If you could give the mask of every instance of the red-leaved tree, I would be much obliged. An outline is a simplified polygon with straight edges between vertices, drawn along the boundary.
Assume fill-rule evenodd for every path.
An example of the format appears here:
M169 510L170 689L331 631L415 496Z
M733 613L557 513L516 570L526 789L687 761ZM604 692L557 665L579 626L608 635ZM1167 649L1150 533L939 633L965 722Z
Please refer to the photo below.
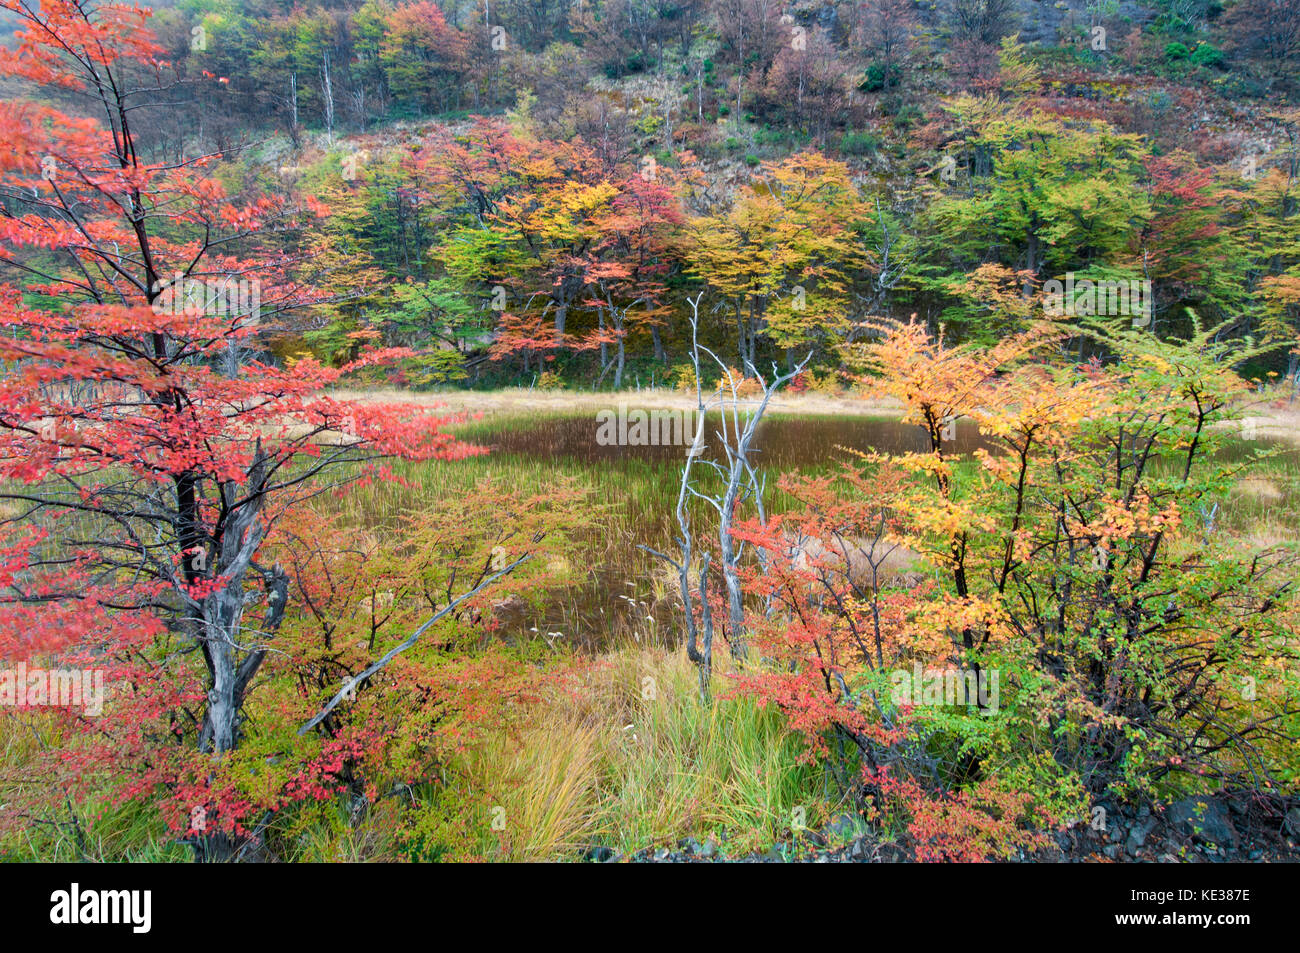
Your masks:
M256 337L259 317L310 298L295 280L295 225L311 209L288 199L232 195L206 171L220 156L155 160L141 134L151 109L166 109L169 68L146 26L147 10L73 0L0 0L0 7L22 22L15 48L0 51L0 76L66 92L85 118L21 99L0 103L0 264L9 283L1 286L0 489L0 659L77 664L103 673L108 696L101 716L67 710L85 743L64 747L68 784L87 783L110 766L132 776L126 793L203 786L223 756L241 744L242 709L284 614L290 591L289 573L259 560L259 549L275 521L298 501L349 480L383 476L381 458L451 459L477 452L442 431L448 420L407 407L350 404L322 394L341 374L403 353L377 350L338 370L306 360L287 368L231 357ZM230 855L231 829L196 824L191 831L202 857Z

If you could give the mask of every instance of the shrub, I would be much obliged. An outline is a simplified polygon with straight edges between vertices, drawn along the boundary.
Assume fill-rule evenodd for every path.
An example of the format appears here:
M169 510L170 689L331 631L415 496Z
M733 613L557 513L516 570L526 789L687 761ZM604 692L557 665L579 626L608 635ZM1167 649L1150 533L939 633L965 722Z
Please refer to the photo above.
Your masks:
M881 142L877 136L867 131L851 131L844 134L840 141L840 151L845 154L862 156L874 154L879 148Z
M1225 56L1221 50L1208 44L1202 43L1197 46L1190 56L1191 62L1200 67L1222 68Z
M905 131L924 118L924 113L920 108L912 104L908 104L901 107L894 116L894 123L898 129Z
M875 92L898 85L902 77L902 69L900 64L894 63L887 64L879 63L872 63L867 68L858 88L865 92Z
M692 364L686 363L672 366L667 377L672 383L673 388L678 391L694 393L696 389L696 383L695 370Z
M781 480L780 489L797 504L778 518L741 521L731 535L763 555L747 569L745 629L728 633L756 661L732 676L738 692L777 704L867 810L894 811L921 859L967 859L1033 845L1026 827L1076 815L1102 797L1154 796L1209 784L1257 789L1294 787L1297 726L1294 719L1296 645L1290 592L1298 555L1286 546L1250 549L1187 518L1223 501L1241 469L1213 459L1244 383L1231 369L1255 353L1217 340L1221 328L1196 328L1191 340L1158 342L1089 325L1083 329L1117 357L1114 365L1052 370L1031 358L1053 347L1058 333L1043 328L1003 338L992 347L948 346L917 325L883 326L881 336L854 353L876 388L898 398L931 447L929 453L871 454L838 476ZM923 695L914 669L977 678L978 696ZM955 458L949 424L962 414L974 419L989 445L968 461ZM899 549L929 556L920 575L890 572L888 557Z

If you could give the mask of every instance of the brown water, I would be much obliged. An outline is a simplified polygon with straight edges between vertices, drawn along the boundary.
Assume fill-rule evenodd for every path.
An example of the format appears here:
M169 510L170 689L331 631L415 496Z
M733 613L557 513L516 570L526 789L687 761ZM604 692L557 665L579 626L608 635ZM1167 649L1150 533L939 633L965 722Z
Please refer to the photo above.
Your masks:
M677 445L604 445L599 442L595 410L577 414L555 415L522 420L516 416L484 419L469 430L465 437L492 450L489 459L506 466L524 463L582 475L593 491L593 501L604 508L601 530L582 542L586 560L581 581L557 592L540 613L528 607L501 612L505 635L511 638L546 638L575 647L595 650L617 638L660 643L676 641L681 622L672 567L638 547L646 546L675 555L677 526L675 512L682 465L695 427L690 420L662 432ZM767 503L770 513L780 510L782 500L773 489L779 474L795 470L810 473L835 469L855 451L909 452L929 449L925 433L915 425L902 426L896 419L859 416L769 416L762 421L755 437L753 459L768 479ZM980 442L976 425L959 421L953 451L967 454ZM704 429L709 438L704 459L722 459L718 434L723 422L711 414ZM696 527L713 525L699 503ZM635 439L636 418L628 418L623 436ZM710 477L708 468L697 466L693 474L706 482ZM605 433L617 438L616 428Z
M843 449L897 453L928 451L928 439L920 426L900 424L896 419L859 416L768 416L761 422L754 440L754 460L762 466L783 470L829 466L847 456ZM658 462L679 468L685 454L685 445L601 445L597 439L598 428L593 411L584 414L547 417L521 425L516 417L496 426L490 421L474 430L472 440L490 447L494 454L520 455L531 459L618 466L631 460ZM960 421L951 449L959 454L968 453L980 444L977 426L972 421ZM704 429L709 439L710 457L720 458L718 434L724 423L720 415L711 414ZM676 437L682 430L674 425L670 435ZM634 425L627 426L628 436L634 434Z
M687 421L685 440L677 429L678 445L602 445L597 438L596 414L589 412L521 419L517 416L484 419L472 427L465 437L492 449L487 459L503 467L523 466L533 471L579 474L592 489L594 502L604 507L600 530L581 541L583 560L580 579L554 595L539 612L531 608L503 612L504 634L511 639L549 638L553 643L594 650L621 638L660 643L675 642L681 625L674 570L639 547L646 546L675 555L677 526L674 514L682 464L694 427ZM783 501L774 488L778 475L795 470L811 474L830 471L852 457L850 451L925 452L928 438L918 426L901 424L897 419L856 416L768 416L756 434L754 459L769 481L766 499L769 512L780 511ZM1300 513L1300 451L1288 446L1270 466L1269 482L1282 494L1275 498L1235 496L1218 515L1219 522L1238 529ZM959 421L951 452L964 456L983 443L975 423ZM1222 456L1239 462L1257 449L1276 446L1260 442L1232 444ZM712 415L704 428L711 438L706 458L720 459L717 432L722 422ZM694 524L702 529L713 524L701 507ZM634 436L635 418L628 418L625 435ZM695 474L707 481L708 467L696 467Z

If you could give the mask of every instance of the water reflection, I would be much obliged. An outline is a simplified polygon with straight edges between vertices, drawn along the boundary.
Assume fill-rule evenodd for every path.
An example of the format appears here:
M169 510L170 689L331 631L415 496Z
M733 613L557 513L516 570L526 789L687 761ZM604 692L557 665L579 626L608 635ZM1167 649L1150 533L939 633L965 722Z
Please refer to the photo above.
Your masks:
M612 640L630 638L662 644L676 643L681 626L674 573L640 546L675 553L675 508L681 470L690 436L682 440L680 425L672 435L676 445L637 444L631 408L625 413L620 438L628 443L601 443L596 412L480 421L466 437L492 449L492 458L506 464L513 460L583 475L603 513L601 529L580 541L587 565L583 579L560 592L539 611L523 606L501 611L502 633L509 639L533 639L559 633L564 645L596 651ZM771 414L762 421L755 440L755 462L768 476L768 512L779 512L783 502L774 489L777 475L794 470L810 473L831 471L850 458L849 450L899 453L928 451L928 438L920 427L893 419L843 415L800 416ZM1240 527L1268 508L1274 520L1280 512L1296 512L1295 481L1280 480L1276 498L1266 500L1237 494L1219 518ZM972 420L960 420L946 450L956 456L967 455L980 446L988 447ZM1279 446L1259 441L1230 443L1219 455L1220 462L1240 462L1260 449ZM706 456L720 459L721 415L714 414L705 422L709 445ZM1281 471L1291 473L1300 468L1300 452L1288 445L1281 450ZM698 527L713 525L700 501L695 500ZM696 469L701 481L713 478L709 468ZM687 433L693 437L693 421L683 421ZM621 430L613 407L615 434Z
M582 472L604 514L601 529L581 542L589 557L583 581L556 595L540 612L521 605L499 612L507 638L539 638L558 631L569 646L593 650L623 637L664 644L676 642L681 621L676 605L676 581L666 564L645 552L641 545L672 553L677 530L675 511L681 468L694 432L694 419L672 420L673 427L644 428L638 435L630 407L619 421L616 407L604 435L626 443L602 442L596 412L481 421L466 437L492 450L492 459L505 463L513 459L555 468L558 473ZM769 511L780 510L779 496L773 489L777 475L793 470L808 472L835 469L855 451L921 452L928 449L927 437L920 427L901 424L897 419L842 415L788 416L774 414L764 418L754 439L754 461L768 476ZM967 454L981 442L975 423L960 420L949 449L956 454ZM721 459L722 415L712 413L706 421L707 458ZM712 525L701 502L695 499L696 526ZM651 433L668 434L675 445L650 445ZM708 468L698 468L698 478L707 482L713 477ZM725 430L733 434L734 421L728 416Z
M755 461L766 467L789 469L828 464L845 455L837 447L862 451L923 452L929 449L927 436L919 426L900 424L896 419L855 416L768 416L760 424L755 439ZM684 445L603 445L598 440L599 425L594 413L541 418L522 426L517 421L495 425L489 421L481 430L476 429L473 439L492 448L493 453L515 454L534 459L611 465L630 460L661 462L679 466L685 455ZM956 438L947 447L961 455L981 445L977 427L972 421L964 420L956 424ZM725 424L720 414L710 414L705 427L711 458L720 456L719 434ZM625 438L636 439L635 417L621 429ZM652 428L647 421L645 436L669 430L665 427ZM682 431L675 424L670 431L674 438ZM725 422L728 432L734 427L730 416ZM693 430L693 421L685 420L687 430Z

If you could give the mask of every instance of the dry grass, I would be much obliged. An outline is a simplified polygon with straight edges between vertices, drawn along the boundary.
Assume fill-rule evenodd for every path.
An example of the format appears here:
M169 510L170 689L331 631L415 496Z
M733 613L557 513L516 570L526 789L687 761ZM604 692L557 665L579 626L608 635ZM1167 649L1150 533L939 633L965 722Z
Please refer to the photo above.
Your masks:
M1281 439L1300 445L1300 398L1293 398L1289 387L1274 388L1262 396L1254 394L1240 405L1239 412L1244 419L1233 424L1234 429L1242 430L1247 428L1252 439Z
M1256 477L1244 478L1235 485L1234 492L1240 495L1267 502L1275 502L1284 499L1284 493L1275 481L1266 477Z
M394 402L441 407L452 412L512 413L527 412L558 413L605 408L624 403L647 409L655 408L687 410L696 408L694 395L665 388L598 393L577 391L510 388L488 391L451 391L440 393L417 392L395 388L336 389L330 394L341 399L378 403ZM861 395L834 395L812 392L797 394L785 392L774 397L769 406L770 412L813 415L836 414L867 416L899 416L902 407L895 399ZM1300 444L1300 398L1292 400L1288 389L1275 389L1262 399L1255 396L1240 408L1258 437L1284 439ZM1234 429L1240 429L1241 423L1233 423Z
M788 828L795 805L816 816L823 792L820 772L799 760L800 742L789 734L780 715L746 700L714 698L707 706L700 702L695 671L683 652L630 646L607 654L582 672L580 681L554 693L531 712L525 731L491 739L467 754L464 767L471 787L488 792L504 823L504 831L483 831L484 854L495 860L532 860L574 858L586 845L601 844L626 852L650 845L670 845L684 837L721 839L725 830L730 850L752 849L770 844Z
M654 408L692 410L696 408L695 395L667 389L626 390L615 392L583 392L559 390L548 391L513 388L488 391L451 391L440 393L416 392L392 388L370 388L361 390L337 389L330 395L340 399L376 403L397 402L440 407L453 412L527 412L560 413L612 407L622 403L648 409ZM850 414L862 416L886 416L900 414L901 408L896 401L872 397L835 396L816 393L793 394L785 393L773 398L769 405L769 412L800 414Z

